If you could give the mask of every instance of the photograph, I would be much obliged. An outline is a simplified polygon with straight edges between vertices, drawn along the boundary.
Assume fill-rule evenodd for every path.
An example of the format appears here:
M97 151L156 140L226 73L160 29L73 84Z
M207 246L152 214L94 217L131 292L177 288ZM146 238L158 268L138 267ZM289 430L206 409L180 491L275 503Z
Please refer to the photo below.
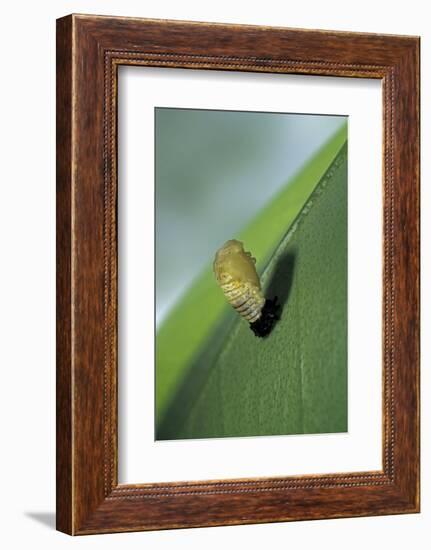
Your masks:
M418 513L420 509L420 298L420 131L420 38L408 24L403 35L382 17L343 28L329 19L294 27L295 19L247 22L171 19L167 11L162 18L71 13L60 16L56 23L56 502L56 529L71 536L268 523Z
M155 440L169 440L335 433L348 432L347 289L348 165L348 117L341 114L314 114L155 107L155 404Z
M0 400L1 436L1 539L4 550L248 550L291 548L302 550L423 550L430 547L431 503L431 337L431 191L431 165L425 153L431 150L431 45L430 4L419 0L348 3L339 0L292 2L134 0L58 0L54 2L6 2L2 5L3 83L0 89L2 143L1 260L2 391Z

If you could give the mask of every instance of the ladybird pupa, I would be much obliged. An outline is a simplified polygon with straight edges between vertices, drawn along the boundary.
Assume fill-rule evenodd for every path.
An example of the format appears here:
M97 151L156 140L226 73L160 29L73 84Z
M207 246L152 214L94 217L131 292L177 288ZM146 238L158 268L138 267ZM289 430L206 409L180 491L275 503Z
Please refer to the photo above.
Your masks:
M243 243L237 240L228 240L216 253L213 266L215 277L227 300L242 317L250 323L250 327L257 336L263 337L269 333L278 317L277 313L278 307L275 300L266 300L262 292L260 281L255 266L256 260L252 257L251 253L244 250Z

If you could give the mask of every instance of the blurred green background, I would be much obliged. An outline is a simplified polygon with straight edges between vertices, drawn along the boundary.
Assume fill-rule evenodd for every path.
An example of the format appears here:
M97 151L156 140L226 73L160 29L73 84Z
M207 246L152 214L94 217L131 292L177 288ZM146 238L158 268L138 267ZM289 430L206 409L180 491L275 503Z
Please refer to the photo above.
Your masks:
M192 438L334 432L347 430L347 124L345 117L334 116L192 110L156 108L156 439ZM268 297L278 295L283 304L282 319L267 339L257 339L242 319L227 305L215 281L211 265L216 250L229 238L239 238L258 260L257 265Z

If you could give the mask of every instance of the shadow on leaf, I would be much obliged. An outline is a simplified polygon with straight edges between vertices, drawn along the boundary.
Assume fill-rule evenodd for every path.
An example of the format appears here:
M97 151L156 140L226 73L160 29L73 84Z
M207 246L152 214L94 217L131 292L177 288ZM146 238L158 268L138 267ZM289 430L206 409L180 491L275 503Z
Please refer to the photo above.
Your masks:
M287 303L292 287L296 256L296 251L291 251L282 255L277 261L270 277L268 281L265 285L265 296L269 299L273 299L277 296L277 302L279 306L279 316L281 318L285 304Z

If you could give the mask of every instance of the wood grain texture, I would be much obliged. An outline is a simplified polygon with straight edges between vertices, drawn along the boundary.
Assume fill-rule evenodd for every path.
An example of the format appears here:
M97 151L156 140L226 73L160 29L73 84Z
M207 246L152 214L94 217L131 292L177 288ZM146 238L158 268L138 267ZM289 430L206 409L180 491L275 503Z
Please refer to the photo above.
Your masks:
M56 174L57 186L56 201L57 218L56 245L57 276L56 287L56 340L57 344L56 411L56 435L58 443L56 450L57 475L56 479L57 527L61 531L72 532L72 471L73 467L72 454L72 352L71 344L72 334L71 316L72 312L71 264L72 258L71 243L72 221L71 186L72 146L71 116L72 94L72 52L71 27L66 20L59 20L58 24L57 41L57 87L56 91L57 107L57 120L56 143L57 151Z
M419 38L246 26L71 15L58 21L57 58L57 427L57 528L71 534L138 530L414 512L419 510L419 85ZM117 163L117 67L121 64L208 69L377 78L383 81L384 123L384 192L383 339L383 471L308 476L134 485L118 485L117 472L117 242L116 229Z

